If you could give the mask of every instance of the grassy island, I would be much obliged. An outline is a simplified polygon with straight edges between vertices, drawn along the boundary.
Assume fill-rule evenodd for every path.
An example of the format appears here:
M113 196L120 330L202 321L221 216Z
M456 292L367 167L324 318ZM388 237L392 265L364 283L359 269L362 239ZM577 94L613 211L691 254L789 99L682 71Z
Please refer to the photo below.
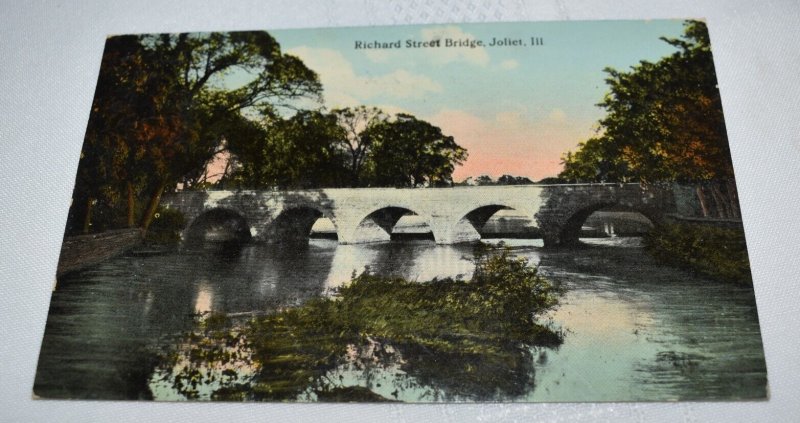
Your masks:
M477 257L475 274L469 281L448 279L416 282L364 273L329 297L324 297L253 320L232 330L227 316L213 315L201 320L200 329L190 334L181 349L161 365L163 379L184 396L196 399L205 389L209 399L228 400L284 400L369 401L396 399L371 392L368 386L349 384L337 369L391 369L399 375L403 388L423 388L442 399L459 400L487 400L518 397L533 389L533 361L531 347L558 347L564 335L538 320L543 314L557 306L562 289L542 277L526 260L512 257L508 251ZM397 397L397 387L391 394Z

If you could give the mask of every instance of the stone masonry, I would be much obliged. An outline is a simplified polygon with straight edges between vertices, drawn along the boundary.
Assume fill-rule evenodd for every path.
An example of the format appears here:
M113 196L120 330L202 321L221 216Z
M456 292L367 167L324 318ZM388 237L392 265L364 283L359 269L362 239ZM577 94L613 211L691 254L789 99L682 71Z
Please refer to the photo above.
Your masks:
M188 237L209 212L223 210L226 215L234 216L248 228L253 240L269 242L306 238L317 218L329 218L336 228L339 242L344 244L369 242L388 239L391 229L400 217L406 214L418 215L427 222L437 243L448 244L474 240L480 237L477 230L499 209L514 209L535 218L547 246L565 245L576 242L582 223L595 210L612 207L641 212L656 224L666 214L676 213L675 199L671 189L641 186L637 184L585 184L580 185L539 185L401 189L387 188L325 189L294 191L182 191L164 195L162 206L182 211L187 221L184 238Z

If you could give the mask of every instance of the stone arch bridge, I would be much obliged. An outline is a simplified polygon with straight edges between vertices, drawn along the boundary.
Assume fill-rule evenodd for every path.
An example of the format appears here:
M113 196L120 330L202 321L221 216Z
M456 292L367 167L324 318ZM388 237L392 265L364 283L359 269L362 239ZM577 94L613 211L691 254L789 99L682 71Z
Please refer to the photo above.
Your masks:
M672 188L645 187L638 184L579 184L575 185L542 185L399 189L389 188L329 189L285 191L249 191L180 191L163 196L162 206L181 211L188 222L183 237L190 238L202 229L220 229L220 224L244 237L267 242L306 239L317 219L323 217L330 219L335 226L339 242L346 244L388 240L395 224L403 215L416 215L427 223L437 244L449 244L480 239L478 231L495 212L505 209L513 209L533 218L537 224L546 246L568 245L577 242L581 227L586 218L595 211L611 207L640 212L656 224L666 215L676 212L675 194Z

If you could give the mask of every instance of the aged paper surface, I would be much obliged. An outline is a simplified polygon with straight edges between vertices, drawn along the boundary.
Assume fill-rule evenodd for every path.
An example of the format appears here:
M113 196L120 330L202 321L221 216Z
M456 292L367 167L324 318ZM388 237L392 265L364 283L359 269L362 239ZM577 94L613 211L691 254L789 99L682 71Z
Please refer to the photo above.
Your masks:
M707 29L699 20L475 24L116 36L107 41L80 162L34 388L41 398L264 401L544 402L766 399L767 377L738 198Z

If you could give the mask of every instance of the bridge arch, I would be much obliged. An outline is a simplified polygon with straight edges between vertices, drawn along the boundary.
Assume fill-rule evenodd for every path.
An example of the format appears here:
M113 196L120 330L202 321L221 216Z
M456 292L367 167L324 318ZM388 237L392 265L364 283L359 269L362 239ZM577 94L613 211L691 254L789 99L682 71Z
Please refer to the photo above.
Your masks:
M658 225L663 219L663 213L654 208L641 205L625 204L619 202L607 201L594 203L578 208L570 210L565 214L565 218L561 224L557 229L556 238L553 240L554 231L544 235L546 245L574 245L578 244L582 228L587 219L595 212L605 210L632 212L638 213L648 219L652 225Z
M656 224L662 214L683 214L682 210L693 210L696 206L684 191L675 191L673 187L633 184L565 184L561 185L546 185L403 189L373 188L350 189L346 188L299 191L188 191L166 194L162 200L162 206L179 210L194 224L194 217L214 208L225 208L239 213L249 226L251 236L260 241L274 241L273 222L286 220L297 223L295 233L307 236L305 228L320 214L333 222L339 242L343 244L366 242L361 231L356 230L366 217L385 240L399 219L398 214L417 214L428 224L437 244L447 244L466 241L459 232L462 227L468 229L481 224L491 212L509 207L534 218L546 245L558 245L572 240L575 226L594 210L616 204L624 205L643 214ZM289 211L299 207L302 211ZM380 209L388 209L374 215Z
M509 206L496 204L491 204L477 207L464 215L460 220L466 220L479 232L490 218L500 210L514 210L514 208Z
M437 242L446 244L479 241L483 236L482 230L488 221L498 212L502 210L513 210L531 219L533 218L533 213L529 206L519 201L484 201L463 205L454 213L450 219L438 221L439 225L434 231Z
M238 212L233 209L221 208L213 208L203 212L193 219L186 227L184 231L184 241L190 245L197 245L206 242L235 242L242 243L250 241L251 237L251 233L250 226L246 219Z
M472 205L469 211L463 211L456 216L458 217L452 224L448 231L448 236L449 242L455 243L476 241L482 238L481 230L492 216L500 210L514 210L514 208L506 205L496 204L489 204L485 205Z
M416 212L412 208L394 205L388 205L373 210L364 215L358 220L353 230L353 238L354 242L375 242L391 240L391 237L394 227L403 216L420 216L424 221L426 226L432 230L429 217Z
M274 219L270 225L268 238L274 242L282 242L299 243L308 242L311 230L317 220L321 218L329 218L333 223L334 229L338 230L335 220L329 214L317 207L310 205L294 205L284 208Z

